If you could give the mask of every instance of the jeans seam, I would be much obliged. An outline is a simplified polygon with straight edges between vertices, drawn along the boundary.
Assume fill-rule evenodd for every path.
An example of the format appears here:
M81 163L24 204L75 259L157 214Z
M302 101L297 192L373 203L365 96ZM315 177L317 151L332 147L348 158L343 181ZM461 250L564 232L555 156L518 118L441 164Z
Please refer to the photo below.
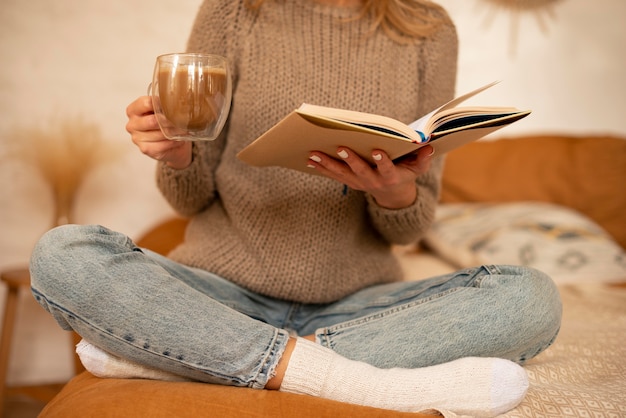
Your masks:
M316 339L319 335L320 340L326 341L328 346L332 348L331 336L339 331L363 324L368 322L375 321L387 316L392 315L405 310L440 298L465 288L451 288L418 300L414 300L373 314L334 325L323 329L320 334L316 334Z
M274 336L268 345L266 350L266 354L264 358L262 358L259 364L258 371L253 377L249 385L250 388L259 389L263 389L270 379L275 376L278 363L278 361L282 356L286 348L286 343L281 345L279 340L282 340L282 332L280 329L276 329ZM272 359L277 359L273 363ZM260 377L265 377L261 380L260 382Z
M46 297L42 293L31 287L31 292L40 296L49 307L65 313L68 320L80 322L104 335L140 350L151 354L163 359L174 361L183 367L193 370L199 371L208 375L240 384L252 387L258 387L252 382L256 382L259 373L249 382L237 378L232 376L219 373L213 370L201 367L201 364L194 363L174 357L168 356L153 350L146 348L142 345L138 345L122 336L117 335L105 328L104 329L89 322L83 318L53 303ZM264 359L262 363L267 362ZM277 339L275 337L273 341Z

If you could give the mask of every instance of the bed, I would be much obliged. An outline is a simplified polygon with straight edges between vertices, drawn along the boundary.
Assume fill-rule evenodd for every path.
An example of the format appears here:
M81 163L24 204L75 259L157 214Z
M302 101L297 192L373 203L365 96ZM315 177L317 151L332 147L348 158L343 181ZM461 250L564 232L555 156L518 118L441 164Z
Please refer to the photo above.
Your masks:
M525 365L530 381L530 389L521 404L503 417L626 417L626 215L626 139L607 136L571 136L543 135L476 142L450 153L445 166L442 195L436 221L430 233L419 245L394 248L409 280L417 280L466 266L484 263L506 263L532 265L549 273L558 284L564 305L562 329L554 345ZM41 418L101 417L114 416L143 417L403 417L425 417L433 415L401 413L351 405L299 395L196 383L130 379L100 379L83 370L41 412ZM165 254L183 237L186 220L169 218L138 240L141 245Z

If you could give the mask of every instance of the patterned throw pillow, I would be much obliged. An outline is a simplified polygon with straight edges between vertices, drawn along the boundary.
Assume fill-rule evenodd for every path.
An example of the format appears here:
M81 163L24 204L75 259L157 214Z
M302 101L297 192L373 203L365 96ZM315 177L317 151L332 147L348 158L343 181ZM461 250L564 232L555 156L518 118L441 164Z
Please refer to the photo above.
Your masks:
M576 211L557 205L535 202L489 204L475 203L443 204L438 207L436 220L424 243L448 261L460 267L468 267L483 264L508 264L529 266L547 273L559 284L583 282L616 282L626 280L626 252L596 223Z

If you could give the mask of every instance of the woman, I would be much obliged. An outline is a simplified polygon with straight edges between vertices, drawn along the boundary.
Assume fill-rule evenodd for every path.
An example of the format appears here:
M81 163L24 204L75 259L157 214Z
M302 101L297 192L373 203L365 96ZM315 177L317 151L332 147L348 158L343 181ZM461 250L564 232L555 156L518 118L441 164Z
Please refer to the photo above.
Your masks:
M441 8L427 1L407 0L368 1L268 0L251 5L244 1L206 0L198 12L187 50L228 56L234 71L233 103L227 127L215 142L173 142L165 139L157 125L149 97L140 97L127 107L128 131L141 152L158 161L157 182L165 198L180 213L191 218L184 243L167 259L136 247L128 237L97 226L70 226L49 231L35 249L31 264L34 296L64 328L76 330L87 342L133 362L203 382L281 390L399 411L417 411L432 408L477 416L494 416L519 404L529 383L520 364L550 346L558 331L561 313L557 290L542 273L519 267L483 266L420 282L403 282L399 267L391 252L391 245L417 242L433 222L443 159L432 155L432 147L393 163L383 151L372 152L377 165L372 168L346 147L336 149L340 161L314 150L303 164L323 176L314 176L286 169L247 167L235 154L303 102L387 115L409 122L453 97L456 72L457 41L454 26Z

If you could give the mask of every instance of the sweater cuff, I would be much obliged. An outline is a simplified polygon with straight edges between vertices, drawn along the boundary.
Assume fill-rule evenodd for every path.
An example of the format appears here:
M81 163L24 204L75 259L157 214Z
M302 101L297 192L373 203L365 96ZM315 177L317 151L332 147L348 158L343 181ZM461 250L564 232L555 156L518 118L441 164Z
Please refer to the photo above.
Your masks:
M159 188L168 201L179 211L184 211L184 208L177 206L183 202L188 203L199 195L198 191L201 190L205 191L210 189L210 180L204 171L204 166L201 153L195 143L192 147L192 161L190 165L183 169L174 169L161 162L158 163L157 172L157 184Z
M194 165L196 168L199 164L198 163L199 160L198 155L199 152L196 144L192 143L192 150L191 163L186 167L182 169L178 169L170 167L166 163L159 161L158 164L160 170L164 172L169 174L176 175L176 173L184 173L190 170L193 170Z
M434 221L436 205L436 200L428 190L422 187L418 186L418 196L411 206L400 209L390 209L379 206L370 194L366 194L366 198L372 222L376 229L391 243L404 245L418 241Z

